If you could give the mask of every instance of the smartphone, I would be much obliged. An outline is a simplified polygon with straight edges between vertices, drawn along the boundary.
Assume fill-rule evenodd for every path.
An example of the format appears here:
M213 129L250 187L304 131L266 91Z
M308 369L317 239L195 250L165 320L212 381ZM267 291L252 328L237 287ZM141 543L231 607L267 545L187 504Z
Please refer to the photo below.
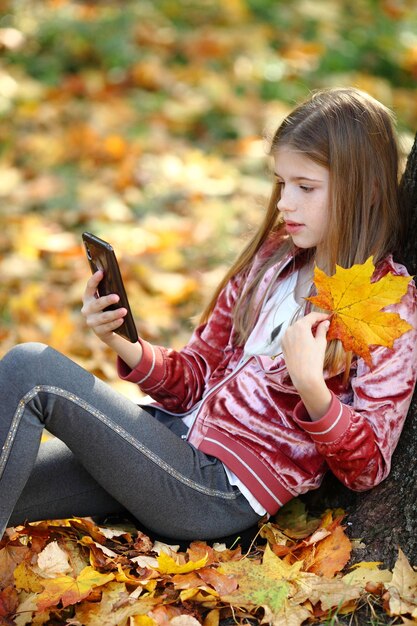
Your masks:
M104 310L112 310L123 307L127 309L127 313L121 326L114 331L133 343L138 342L138 336L136 327L122 279L117 259L113 248L109 243L90 233L84 232L82 237L86 252L87 257L92 273L102 269L104 275L98 286L98 294L101 296L116 293L120 298L119 302L109 306Z

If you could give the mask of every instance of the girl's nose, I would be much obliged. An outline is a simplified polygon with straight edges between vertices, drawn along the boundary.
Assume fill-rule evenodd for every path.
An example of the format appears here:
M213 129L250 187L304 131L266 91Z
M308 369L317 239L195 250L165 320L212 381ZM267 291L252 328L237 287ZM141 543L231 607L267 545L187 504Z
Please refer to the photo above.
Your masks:
M294 202L289 189L285 185L281 185L280 198L277 204L277 209L281 212L285 212L294 210Z

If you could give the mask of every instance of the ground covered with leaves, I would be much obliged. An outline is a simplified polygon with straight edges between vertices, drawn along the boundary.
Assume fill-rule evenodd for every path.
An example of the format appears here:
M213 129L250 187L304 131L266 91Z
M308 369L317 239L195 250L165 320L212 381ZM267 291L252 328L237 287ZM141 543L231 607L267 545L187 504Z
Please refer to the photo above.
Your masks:
M277 626L298 626L304 623L336 624L350 615L350 623L380 623L382 612L392 617L392 623L412 624L417 615L417 575L401 551L392 572L381 568L379 563L358 563L345 574L340 573L348 562L354 545L345 534L342 511L326 511L320 518L308 517L302 503L295 500L279 513L274 520L261 525L258 536L244 555L239 545L231 546L194 541L185 548L156 541L131 526L101 526L88 519L77 518L42 522L9 529L0 546L0 576L3 584L0 593L0 624L13 626L67 624L74 626L215 626L222 624L268 623ZM367 621L356 621L357 614ZM398 615L402 622L393 621Z
M196 316L251 229L261 221L271 185L265 138L297 101L306 97L312 88L349 84L365 89L396 111L404 154L409 150L417 124L416 78L417 74L417 15L413 0L361 0L357 2L240 0L148 0L117 2L4 0L0 16L0 272L0 354L18 342L36 340L50 344L134 399L140 394L135 387L117 380L113 355L86 329L80 315L81 297L89 272L80 237L86 229L112 242L118 254L129 297L142 336L152 341L180 348L188 338ZM335 624L343 618L353 623L360 613L364 623L416 623L416 574L401 552L392 573L373 563L345 569L355 558L355 543L346 536L340 513L326 512L311 521L297 505L263 527L248 553L236 545L209 546L201 541L175 550L146 537L130 526L112 529L87 520L51 521L10 529L0 545L0 624L78 624L168 626L216 626L229 621L297 625L307 621Z

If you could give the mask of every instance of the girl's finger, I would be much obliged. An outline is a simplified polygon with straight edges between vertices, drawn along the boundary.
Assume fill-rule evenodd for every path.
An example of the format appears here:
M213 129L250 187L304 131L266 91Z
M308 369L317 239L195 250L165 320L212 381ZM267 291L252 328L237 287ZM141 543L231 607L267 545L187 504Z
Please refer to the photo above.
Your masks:
M81 312L84 317L88 317L93 315L100 314L109 306L118 302L120 298L117 294L111 294L106 296L100 297L98 298L94 296L88 297L84 297Z
M323 321L328 320L331 316L331 314L329 313L316 312L312 312L301 319L312 326L314 326Z
M327 333L329 329L330 323L331 322L327 319L317 325L315 335L317 339L326 338Z
M97 288L104 275L102 270L98 270L90 277L86 284L85 292L85 296L90 297L94 296L97 290Z
M94 326L99 326L110 323L118 319L123 319L127 313L127 309L123 308L119 308L119 309L111 311L100 312L95 314L90 314L86 319L88 325L93 327Z
M123 324L123 318L119 318L105 324L102 324L98 326L90 326L97 336L102 336L109 335Z

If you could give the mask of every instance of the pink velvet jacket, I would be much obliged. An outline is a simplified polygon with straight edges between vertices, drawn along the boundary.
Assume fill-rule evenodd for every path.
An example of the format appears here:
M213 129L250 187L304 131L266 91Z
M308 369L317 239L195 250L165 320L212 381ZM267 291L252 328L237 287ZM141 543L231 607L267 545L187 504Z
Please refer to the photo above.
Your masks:
M290 379L283 358L253 356L241 364L242 348L234 345L231 312L240 289L239 278L226 285L208 322L196 329L187 345L180 352L142 342L143 356L138 366L131 371L123 361L118 362L119 375L124 379L136 383L167 411L181 416L198 407L197 416L188 438L190 443L202 451L218 458L234 472L269 513L273 514L288 500L309 490L317 488L328 468L349 488L360 491L371 488L388 476L392 455L400 435L411 399L416 379L417 353L417 330L409 331L396 340L392 349L377 346L372 350L373 366L372 371L360 357L353 361L348 385L343 385L341 373L326 380L333 397L329 411L318 421L311 421ZM414 284L411 280L408 291L399 304L388 307L417 328L417 304ZM407 275L405 268L395 263L389 257L377 267L373 279L377 280L388 272L398 275ZM271 247L278 244L276 237L265 243L255 258L251 271L255 273L270 255ZM262 296L277 268L273 267L266 274L258 290L258 298Z

